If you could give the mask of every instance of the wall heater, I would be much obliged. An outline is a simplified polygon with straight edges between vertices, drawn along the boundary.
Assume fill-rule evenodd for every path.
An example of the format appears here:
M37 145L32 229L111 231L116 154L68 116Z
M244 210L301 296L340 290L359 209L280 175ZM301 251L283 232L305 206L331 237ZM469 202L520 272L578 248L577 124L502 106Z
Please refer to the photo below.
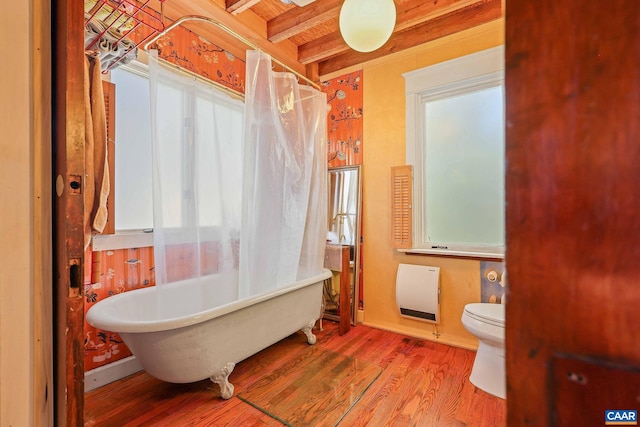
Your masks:
M402 316L435 324L439 323L440 319L440 309L439 298L440 294L439 281L439 267L435 267L409 264L399 264L396 279L396 303Z

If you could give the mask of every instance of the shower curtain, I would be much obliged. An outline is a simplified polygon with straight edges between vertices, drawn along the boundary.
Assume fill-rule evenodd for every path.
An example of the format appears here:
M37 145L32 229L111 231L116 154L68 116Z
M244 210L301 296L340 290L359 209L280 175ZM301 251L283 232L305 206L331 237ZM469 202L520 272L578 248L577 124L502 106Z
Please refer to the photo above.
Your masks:
M165 69L159 64L156 51L149 54L149 69L153 155L154 247L156 285L160 287L164 284L198 279L202 284L202 304L217 306L236 300L238 295L238 276L242 181L243 103L207 85Z
M322 271L326 233L326 206L327 156L326 152L327 110L326 94L307 86L300 85L292 73L273 72L271 57L262 51L248 51L246 68L245 117L244 191L240 272L240 296L251 295L282 287Z
M162 68L153 52L149 59L154 155L154 243L156 284L160 285L187 280L200 280L203 284L203 299L209 307L283 287L322 271L326 233L326 120L327 110L326 95L312 88L299 85L293 74L272 72L271 57L261 52L248 51L245 102L236 101L210 87Z

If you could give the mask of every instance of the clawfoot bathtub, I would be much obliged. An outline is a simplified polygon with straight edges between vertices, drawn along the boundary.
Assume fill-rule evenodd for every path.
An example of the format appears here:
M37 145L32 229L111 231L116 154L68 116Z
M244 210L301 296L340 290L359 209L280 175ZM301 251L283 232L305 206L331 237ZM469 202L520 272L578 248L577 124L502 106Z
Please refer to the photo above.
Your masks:
M220 386L222 398L227 399L233 395L233 385L229 383L228 377L237 363L301 329L305 332L309 344L315 344L315 337L311 330L320 315L323 281L332 275L330 271L324 270L321 274L297 282L288 287L213 308L203 307L204 296L203 285L197 282L186 282L130 291L110 297L94 305L87 313L87 321L94 327L118 333L146 371L151 375L164 381L175 383L187 383L209 378Z

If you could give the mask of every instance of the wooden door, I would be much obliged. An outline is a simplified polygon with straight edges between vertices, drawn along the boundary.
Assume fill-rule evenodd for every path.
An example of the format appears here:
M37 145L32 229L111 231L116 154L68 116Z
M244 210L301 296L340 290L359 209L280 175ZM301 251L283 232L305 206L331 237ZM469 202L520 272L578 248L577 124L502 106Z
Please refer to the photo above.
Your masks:
M606 409L640 409L640 321L637 313L640 306L640 3L636 0L587 1L579 0L542 0L534 2L510 1L506 8L506 108L507 136L506 208L507 244L506 262L509 282L506 311L507 402L508 425L604 426Z
M83 424L84 363L83 326L83 295L84 241L83 233L84 149L85 141L83 91L84 65L83 22L83 5L81 0L61 0L53 3L53 20L55 39L54 68L54 192L54 247L55 343L56 366L55 415L57 425L77 426Z

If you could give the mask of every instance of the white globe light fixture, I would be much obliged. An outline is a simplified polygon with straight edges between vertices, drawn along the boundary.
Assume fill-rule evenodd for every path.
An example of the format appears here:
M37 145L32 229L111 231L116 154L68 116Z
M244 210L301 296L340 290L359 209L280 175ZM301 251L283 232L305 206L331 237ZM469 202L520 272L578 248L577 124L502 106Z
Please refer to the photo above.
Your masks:
M395 26L396 16L396 8L393 0L345 0L342 6L339 19L340 31L345 42L353 49L360 52L370 52L375 50L382 46L390 37Z

